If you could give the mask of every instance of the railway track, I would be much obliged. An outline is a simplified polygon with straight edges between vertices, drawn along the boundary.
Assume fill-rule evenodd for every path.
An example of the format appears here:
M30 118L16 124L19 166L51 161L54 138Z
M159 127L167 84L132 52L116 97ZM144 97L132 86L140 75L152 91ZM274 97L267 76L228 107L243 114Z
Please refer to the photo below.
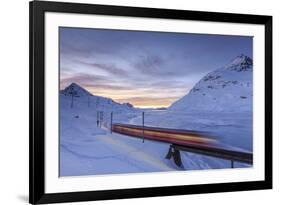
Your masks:
M254 163L253 162L253 157L252 153L243 152L234 150L230 150L223 147L215 138L207 134L209 133L190 130L173 129L161 128L123 124L112 124L112 132L123 134L128 136L151 140L164 142L171 144L166 158L171 159L172 157L177 166L181 167L182 165L180 151L183 151L195 153L223 159L230 160L232 169L234 166L234 161L250 164Z

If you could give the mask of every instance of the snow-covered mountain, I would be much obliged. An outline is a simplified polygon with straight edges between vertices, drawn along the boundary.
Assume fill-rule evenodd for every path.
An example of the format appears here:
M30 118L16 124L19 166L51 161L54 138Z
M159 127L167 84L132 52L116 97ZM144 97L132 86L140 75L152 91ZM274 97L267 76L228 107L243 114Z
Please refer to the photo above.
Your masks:
M60 92L66 96L71 96L73 95L75 97L79 97L92 96L92 94L82 87L75 83L71 83L70 85Z
M116 102L109 98L94 95L82 87L75 83L71 83L70 85L60 92L61 96L60 97L63 102L62 104L67 107L71 106L72 96L73 98L73 107L75 108L80 107L84 108L87 107L91 107L94 109L102 111L103 110L111 111L128 110L134 109L133 105L129 103L125 103L121 104Z
M231 63L210 73L205 76L191 89L189 93L174 103L170 106L169 110L178 111L196 111L203 112L208 111L221 112L243 112L252 111L253 85L253 63L251 58L247 56L242 54L234 59Z

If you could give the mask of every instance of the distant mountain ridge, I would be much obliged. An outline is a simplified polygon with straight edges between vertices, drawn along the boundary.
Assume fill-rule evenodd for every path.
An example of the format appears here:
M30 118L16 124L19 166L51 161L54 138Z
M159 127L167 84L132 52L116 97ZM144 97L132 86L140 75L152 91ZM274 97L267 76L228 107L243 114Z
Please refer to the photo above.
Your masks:
M235 58L235 59L225 66L214 71L209 73L205 76L191 89L189 93L174 103L169 107L169 110L186 111L194 111L201 112L199 111L219 112L243 112L252 111L253 85L253 62L251 58L243 54Z
M63 97L63 99L68 98L73 96L76 102L77 100L86 104L92 104L92 107L96 106L96 109L100 109L102 110L107 109L111 110L112 109L122 110L123 109L135 109L132 104L128 103L120 103L116 102L110 98L94 95L81 86L76 83L72 83L64 89L60 91L60 92Z

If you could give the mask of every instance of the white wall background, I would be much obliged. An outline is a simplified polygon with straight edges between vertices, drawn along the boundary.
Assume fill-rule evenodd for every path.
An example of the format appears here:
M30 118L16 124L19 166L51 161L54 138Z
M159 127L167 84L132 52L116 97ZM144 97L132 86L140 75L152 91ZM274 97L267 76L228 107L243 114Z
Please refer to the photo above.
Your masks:
M0 204L27 204L28 198L28 71L28 48L29 44L28 29L28 0L18 0L10 1L6 0L1 2L0 23L1 23L0 40L0 137L1 141L0 146ZM181 196L148 198L79 203L80 204L128 205L133 204L198 204L219 205L223 204L234 205L247 203L256 204L277 204L281 200L280 187L281 189L280 168L281 144L280 137L280 123L281 92L277 89L281 87L281 69L281 63L280 59L281 47L280 41L281 37L281 8L278 1L274 0L253 1L249 0L234 0L230 1L220 0L156 0L152 1L144 0L71 0L74 2L80 2L104 4L134 6L194 10L258 14L273 15L274 27L273 47L274 59L273 65L274 69L273 83L274 87L274 190L228 193L208 194Z

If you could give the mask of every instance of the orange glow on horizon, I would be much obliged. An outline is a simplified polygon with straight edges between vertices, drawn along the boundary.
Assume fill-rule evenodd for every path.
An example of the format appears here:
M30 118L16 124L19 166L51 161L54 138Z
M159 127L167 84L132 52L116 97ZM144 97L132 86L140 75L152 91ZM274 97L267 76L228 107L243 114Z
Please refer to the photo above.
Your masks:
M107 90L95 89L88 87L90 88L86 88L88 91L94 95L110 98L116 102L121 103L129 103L133 105L134 107L139 108L167 108L177 100L181 97L170 96L171 97L163 97L163 92L159 91L160 94L157 94L158 91L153 92L153 93L142 90L117 90L119 91L113 90ZM165 96L169 96L168 92Z

